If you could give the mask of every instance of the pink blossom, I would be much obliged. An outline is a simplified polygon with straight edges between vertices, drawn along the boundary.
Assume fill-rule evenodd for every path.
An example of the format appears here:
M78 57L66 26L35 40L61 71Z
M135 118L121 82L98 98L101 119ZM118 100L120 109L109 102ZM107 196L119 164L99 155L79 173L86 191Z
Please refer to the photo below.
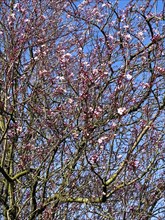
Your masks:
M113 41L114 39L115 38L111 35L108 36L110 41Z
M10 16L14 21L15 19L15 13L11 13Z
M64 54L61 58L61 62L68 62L70 60L71 56L71 54L69 53Z
M144 88L149 88L150 87L149 83L141 83L140 85Z
M125 36L124 34L124 38L127 40L131 40L132 38L130 34L126 34Z
M102 112L102 108L101 107L97 107L94 112L94 114L97 118L98 117L100 116Z
M93 69L93 74L96 75L98 74L98 69Z
M128 72L128 74L126 74L126 78L129 80L133 79L132 78L132 74L131 76Z
M20 4L19 3L16 3L16 5L15 3L13 7L14 9L19 8Z
M103 2L102 7L106 7L107 5L108 4L104 3Z
M114 122L112 122L112 128L116 128L117 124Z
M156 71L162 74L165 74L165 68L164 68L157 66L156 68L155 66L155 71Z
M68 101L69 104L72 104L73 103L73 99L69 98Z
M98 155L96 154L92 156L90 160L91 160L91 163L96 163L98 159Z
M16 129L18 133L22 132L22 127L20 126L19 125Z
M141 31L137 33L138 37L143 37L143 32Z
M8 17L8 19L7 19L9 23L9 25L14 24L12 23L16 20L15 13L11 13Z
M101 139L103 138L99 138L98 141L99 144L101 144L103 140Z
M77 139L79 135L77 131L75 131L72 133L74 138Z
M117 111L119 115L123 115L125 113L126 109L125 107L120 107L120 109L119 107Z
M107 139L107 136L102 136L102 137L98 139L98 143L100 144L104 142L103 141Z
M133 161L131 161L129 165L129 168L135 170L139 165L139 161L135 160Z
M24 23L30 23L30 18L29 20L28 18L24 20Z
M49 72L48 71L44 69L44 70L39 71L39 76L43 77L44 76L48 76L49 74Z
M58 77L55 77L61 81L65 80L64 76L57 76Z
M152 42L155 43L162 38L161 37L158 33L157 35L154 35L152 39Z
M122 155L121 154L117 156L118 159L122 158Z

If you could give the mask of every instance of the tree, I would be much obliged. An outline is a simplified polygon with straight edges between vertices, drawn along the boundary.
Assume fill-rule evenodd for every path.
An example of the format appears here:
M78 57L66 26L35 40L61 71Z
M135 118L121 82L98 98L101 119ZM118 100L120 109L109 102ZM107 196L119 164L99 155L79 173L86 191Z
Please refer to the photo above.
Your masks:
M164 130L163 114L165 102L164 89L165 65L164 67L165 44L163 2L150 0L146 1L131 0L123 8L121 2L104 0L65 1L59 0L30 1L26 0L5 0L1 3L0 16L0 65L1 69L0 82L0 175L1 205L0 212L1 219L25 219L29 220L38 219L101 219L163 219L163 211L165 207L163 199L164 179L164 159L163 152Z

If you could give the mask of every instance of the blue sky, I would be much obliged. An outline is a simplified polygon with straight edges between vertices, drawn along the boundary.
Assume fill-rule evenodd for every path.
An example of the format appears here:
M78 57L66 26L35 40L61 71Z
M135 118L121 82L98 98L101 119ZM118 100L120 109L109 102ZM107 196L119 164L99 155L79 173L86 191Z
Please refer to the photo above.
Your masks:
M156 3L156 7L158 11L162 11L163 6L165 9L165 4L164 0L157 0ZM123 8L131 1L129 0L119 0L119 5L122 9ZM143 4L144 0L139 1L139 0L136 1L139 2L141 4ZM113 0L110 2L115 2Z

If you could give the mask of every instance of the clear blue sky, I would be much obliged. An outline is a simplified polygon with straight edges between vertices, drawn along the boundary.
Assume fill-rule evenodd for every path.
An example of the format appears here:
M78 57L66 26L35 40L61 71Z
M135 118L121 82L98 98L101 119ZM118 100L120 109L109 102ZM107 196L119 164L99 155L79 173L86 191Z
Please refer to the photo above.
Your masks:
M165 8L165 1L163 0L157 0L156 5L157 11L162 11L163 7ZM129 0L119 0L119 5L122 9L123 8L131 1ZM136 1L140 3L138 4L141 4L146 0L142 0L140 1ZM113 2L114 2L114 0L110 1Z

